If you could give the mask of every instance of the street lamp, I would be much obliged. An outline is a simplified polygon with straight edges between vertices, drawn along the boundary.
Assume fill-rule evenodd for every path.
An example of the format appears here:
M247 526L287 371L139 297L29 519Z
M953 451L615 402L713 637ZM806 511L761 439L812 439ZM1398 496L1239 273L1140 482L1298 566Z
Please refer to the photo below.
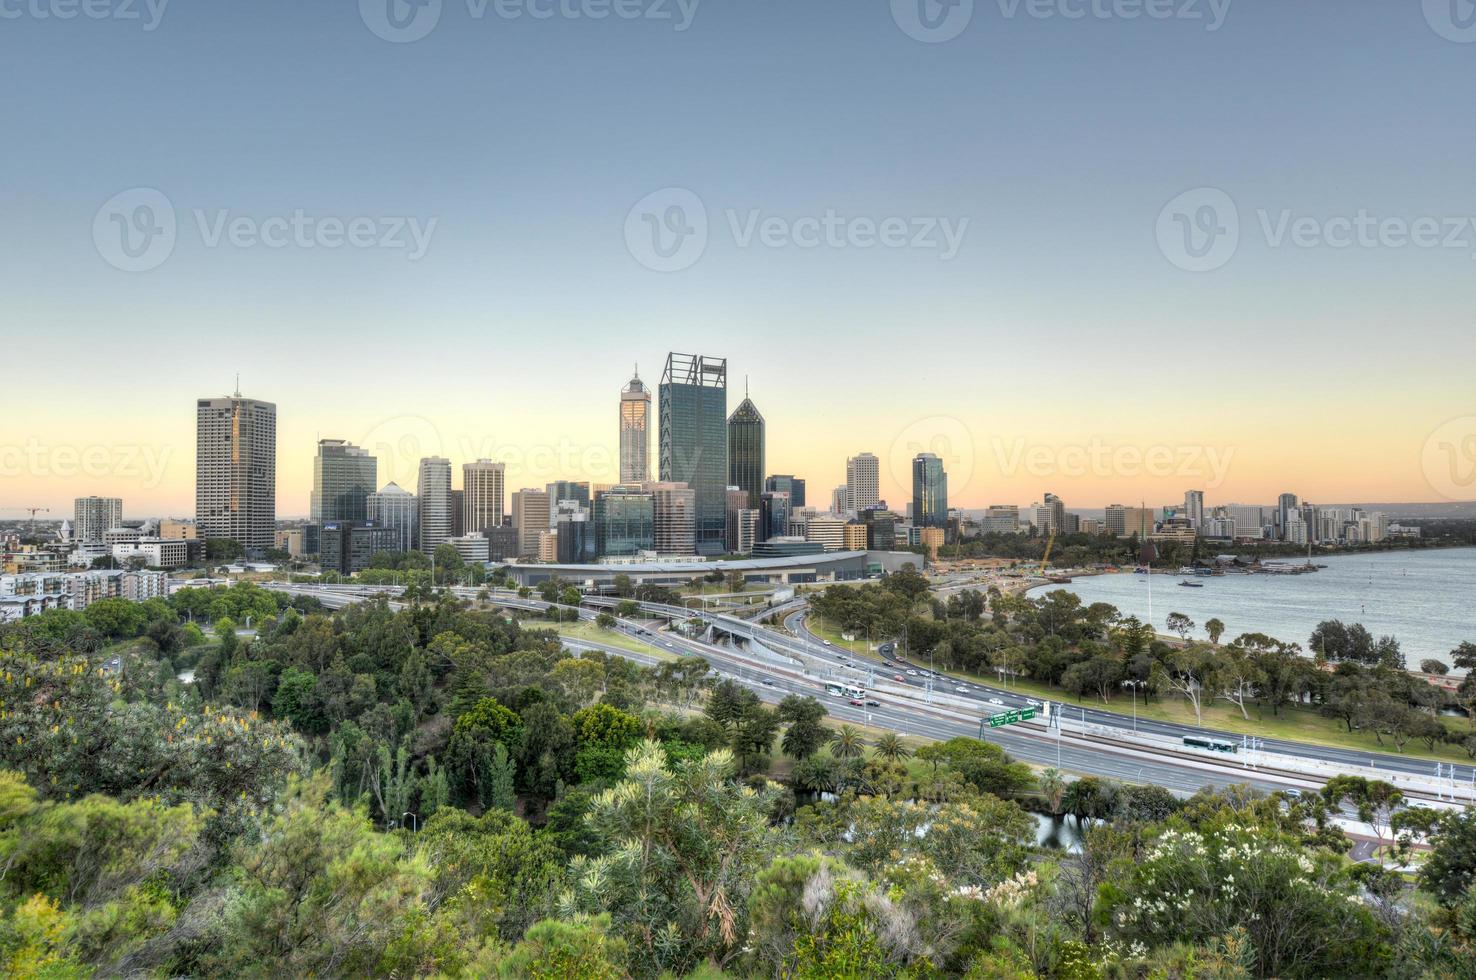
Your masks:
M1142 680L1129 679L1122 682L1121 686L1131 688L1132 690L1133 716L1133 731L1137 733L1136 702L1136 692L1138 689L1146 686L1146 682Z

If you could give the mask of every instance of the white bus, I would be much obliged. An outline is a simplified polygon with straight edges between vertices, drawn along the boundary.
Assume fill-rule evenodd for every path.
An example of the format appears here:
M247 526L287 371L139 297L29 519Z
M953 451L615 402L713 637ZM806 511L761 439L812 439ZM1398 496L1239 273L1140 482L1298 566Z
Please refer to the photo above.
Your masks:
M859 700L865 697L865 688L833 682L828 682L826 686L827 693L832 696Z

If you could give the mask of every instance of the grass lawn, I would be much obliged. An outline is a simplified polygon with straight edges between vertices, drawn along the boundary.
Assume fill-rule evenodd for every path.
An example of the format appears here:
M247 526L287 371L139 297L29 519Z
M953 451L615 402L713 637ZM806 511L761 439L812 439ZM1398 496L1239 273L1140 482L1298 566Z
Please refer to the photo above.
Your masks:
M566 637L609 646L650 656L663 661L674 661L678 659L675 654L649 645L614 630L605 630L591 623L577 622L556 623L534 619L522 621L523 628L531 630L553 630Z
M1233 733L1295 741L1375 753L1399 754L1387 737L1382 747L1371 733L1347 732L1340 721L1323 717L1314 709L1284 706L1278 716L1254 703L1246 704L1250 719L1243 719L1237 707L1225 702L1203 705L1203 726ZM1132 700L1128 692L1115 697L1107 704L1089 698L1078 703L1068 692L1026 678L1009 682L1008 690L1040 699L1107 710L1131 717ZM1147 704L1140 697L1137 702L1138 717L1194 727L1196 720L1192 706L1181 698L1167 698ZM1405 745L1403 756L1469 764L1473 760L1456 745L1438 744L1432 753L1423 741L1413 740ZM859 653L865 651L865 638L853 642L844 641L833 625L811 615L806 622L812 632L831 641L836 647ZM949 674L996 687L1003 687L997 677L950 670ZM1466 720L1441 716L1442 723L1454 730L1470 730Z

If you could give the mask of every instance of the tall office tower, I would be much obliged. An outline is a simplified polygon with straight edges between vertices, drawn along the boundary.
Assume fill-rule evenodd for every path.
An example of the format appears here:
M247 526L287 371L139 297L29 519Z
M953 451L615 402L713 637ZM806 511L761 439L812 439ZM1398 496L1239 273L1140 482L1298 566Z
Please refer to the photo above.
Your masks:
M551 527L556 526L562 514L588 512L591 506L591 487L589 482L561 480L548 483L545 488L550 500L550 517Z
M730 485L725 491L727 512L726 525L726 548L729 553L740 554L739 548L740 512L751 509L748 503L748 495L742 488Z
M597 494L593 504L597 553L600 560L610 558L631 557L642 551L651 551L654 546L654 503L653 494L637 487L621 485Z
M774 537L783 537L788 535L790 518L792 511L792 502L788 493L777 491L767 491L761 494L759 511L761 515L757 541L765 541Z
M762 519L761 511L757 509L743 509L738 512L735 537L736 543L733 553L746 555L751 554L759 537L760 524Z
M577 564L593 562L596 557L595 523L589 511L561 515L557 520L556 533L556 560L561 564Z
M122 502L120 498L90 496L75 498L74 505L73 538L77 544L98 543L103 542L105 532L112 528L120 526L122 521Z
M791 509L797 510L806 506L805 480L786 474L778 474L767 477L763 489L767 492L780 492L789 494Z
M310 504L310 521L322 523L344 521L364 522L367 518L367 498L377 487L377 460L367 451L343 440L323 439L318 442Z
M833 489L831 497L831 513L842 514L855 511L849 486L844 484Z
M1051 529L1060 534L1070 533L1072 531L1063 500L1052 493L1044 493L1043 498L1043 503L1051 512Z
M653 548L659 555L676 556L689 556L695 554L696 508L696 493L683 483L656 482L642 485L653 497Z
M659 475L662 482L686 482L697 494L697 553L705 555L721 554L725 548L726 492L728 477L726 414L726 359L671 353L667 360L659 390Z
M418 519L417 497L392 482L377 492L369 495L367 502L368 522L395 531L396 550L404 553L416 548Z
M846 484L850 498L847 510L858 512L874 506L879 502L879 459L873 454L866 452L848 459L846 466L847 480Z
M505 464L484 459L463 464L462 511L463 534L481 534L486 528L500 526L503 522L504 508Z
M757 507L760 495L763 491L763 481L765 470L765 420L745 392L745 398L727 419L728 485L741 487L748 495L747 508Z
M276 405L242 397L238 391L230 397L197 399L196 521L202 540L231 539L250 550L272 549L275 542L276 493Z
M648 426L651 398L650 391L639 378L637 369L636 374L621 392L619 428L619 471L621 484L638 484L649 480L649 447Z
M1286 536L1285 532L1292 512L1297 511L1299 507L1299 500L1297 495L1292 493L1283 493L1278 497L1277 518L1278 534L1286 541Z
M442 457L427 457L420 460L418 484L418 521L419 547L422 552L432 554L438 546L453 537L454 523L452 512L452 472L450 460Z
M450 493L451 538L460 538L466 534L464 522L465 516L464 491L460 489L452 489Z
M933 453L920 453L914 458L912 466L912 495L913 501L912 518L914 525L921 527L946 527L948 508L947 476L941 459Z
M1204 491L1196 490L1190 490L1185 493L1184 515L1196 530L1200 528L1204 521L1205 515L1204 506L1205 496Z
M550 500L547 490L526 488L513 493L511 501L513 526L518 530L520 557L537 557L539 553L539 534L549 529Z

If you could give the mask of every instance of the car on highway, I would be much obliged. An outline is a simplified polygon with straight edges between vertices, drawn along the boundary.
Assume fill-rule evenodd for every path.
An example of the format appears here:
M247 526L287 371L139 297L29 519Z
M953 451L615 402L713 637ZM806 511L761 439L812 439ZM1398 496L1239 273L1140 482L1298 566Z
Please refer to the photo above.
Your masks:
M1041 707L1043 703L1038 700L1034 699L1027 699L1026 702L1027 705L1033 707Z
M1003 706L1004 702L1000 699L996 697L997 698L989 698L987 703L994 705Z
M864 707L866 703L862 700L853 698L848 701L849 704L853 706Z
M873 699L869 699L864 703L868 707L880 707L881 703L877 700Z
M967 688L963 686L955 686L955 693L967 693Z
M903 676L899 674L893 676L894 681L906 683Z
M825 640L822 640L823 644L827 646L833 646L832 642L827 639L823 639Z
M905 672L909 676L918 676L918 670L910 669Z
M774 683L772 679L768 678L764 678L761 680L761 684L768 687L773 687Z

